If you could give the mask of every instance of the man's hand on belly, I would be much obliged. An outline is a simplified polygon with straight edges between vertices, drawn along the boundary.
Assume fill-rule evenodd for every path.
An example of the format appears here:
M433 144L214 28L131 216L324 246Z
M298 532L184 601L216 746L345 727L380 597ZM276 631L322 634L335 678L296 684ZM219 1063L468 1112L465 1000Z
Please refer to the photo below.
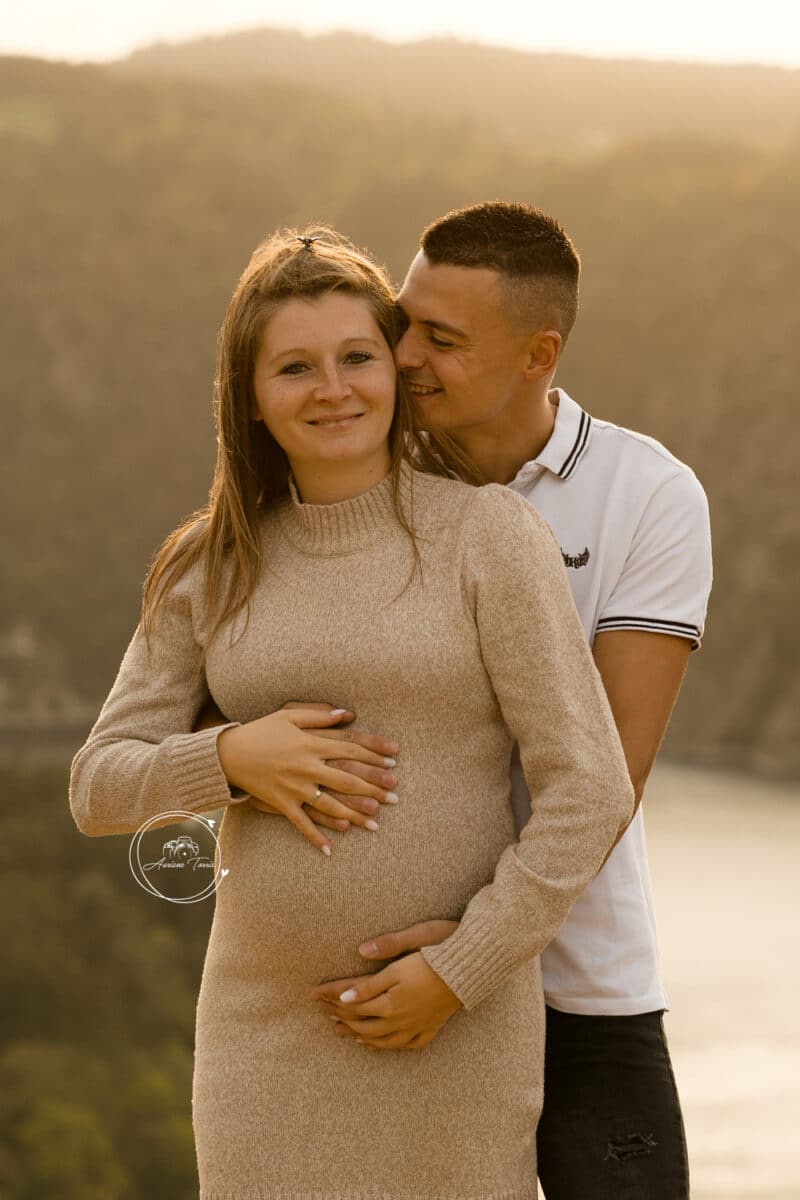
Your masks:
M433 1040L439 1030L462 1005L458 999L418 952L397 959L378 973L329 982L313 990L312 997L331 1018L337 1021L335 1032L340 1036L350 1036L373 1049L420 1049Z
M394 958L409 951L418 950L425 946L436 945L446 940L458 928L458 921L434 919L419 923L401 930L381 934L359 945L359 953L367 959L376 960Z

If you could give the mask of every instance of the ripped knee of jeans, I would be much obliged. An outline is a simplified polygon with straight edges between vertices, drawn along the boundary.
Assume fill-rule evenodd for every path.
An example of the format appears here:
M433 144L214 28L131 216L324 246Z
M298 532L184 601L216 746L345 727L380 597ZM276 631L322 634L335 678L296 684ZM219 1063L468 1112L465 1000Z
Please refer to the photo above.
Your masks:
M608 1142L605 1160L614 1160L622 1162L632 1159L651 1155L658 1144L652 1134L631 1133Z

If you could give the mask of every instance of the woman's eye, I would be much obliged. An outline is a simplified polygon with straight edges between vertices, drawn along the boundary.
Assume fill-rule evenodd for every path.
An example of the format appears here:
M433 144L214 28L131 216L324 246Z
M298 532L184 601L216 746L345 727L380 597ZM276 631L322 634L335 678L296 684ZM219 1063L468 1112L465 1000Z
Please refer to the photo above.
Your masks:
M298 361L286 364L281 368L279 373L283 375L295 375L300 373L306 368L306 364Z
M346 361L358 364L365 362L373 358L373 355L364 351L355 351L348 354Z

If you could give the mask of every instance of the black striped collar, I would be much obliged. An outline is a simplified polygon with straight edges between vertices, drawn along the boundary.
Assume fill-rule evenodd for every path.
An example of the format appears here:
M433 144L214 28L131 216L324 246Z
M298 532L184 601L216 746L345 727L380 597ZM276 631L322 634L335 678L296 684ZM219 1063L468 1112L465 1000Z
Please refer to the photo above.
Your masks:
M558 477L565 480L571 476L586 453L590 440L592 425L592 418L561 388L555 388L550 391L550 399L559 401L553 431L550 438L540 453L532 462L537 465L545 467Z

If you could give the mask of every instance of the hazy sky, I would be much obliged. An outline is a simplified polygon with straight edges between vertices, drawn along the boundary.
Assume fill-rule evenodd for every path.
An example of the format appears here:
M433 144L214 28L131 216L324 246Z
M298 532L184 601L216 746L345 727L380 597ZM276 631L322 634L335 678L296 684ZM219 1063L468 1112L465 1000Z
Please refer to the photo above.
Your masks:
M199 35L258 25L278 25L313 32L335 28L361 31L400 41L444 34L523 49L558 50L589 54L722 61L748 61L800 66L800 7L795 0L760 0L753 2L702 0L563 0L538 5L524 0L488 0L472 6L467 0L432 3L427 0L385 5L373 0L337 0L333 19L331 0L307 0L299 5L280 0L141 0L131 3L108 0L19 0L6 4L0 27L0 52L79 60L121 57L135 47L156 40L182 40Z

